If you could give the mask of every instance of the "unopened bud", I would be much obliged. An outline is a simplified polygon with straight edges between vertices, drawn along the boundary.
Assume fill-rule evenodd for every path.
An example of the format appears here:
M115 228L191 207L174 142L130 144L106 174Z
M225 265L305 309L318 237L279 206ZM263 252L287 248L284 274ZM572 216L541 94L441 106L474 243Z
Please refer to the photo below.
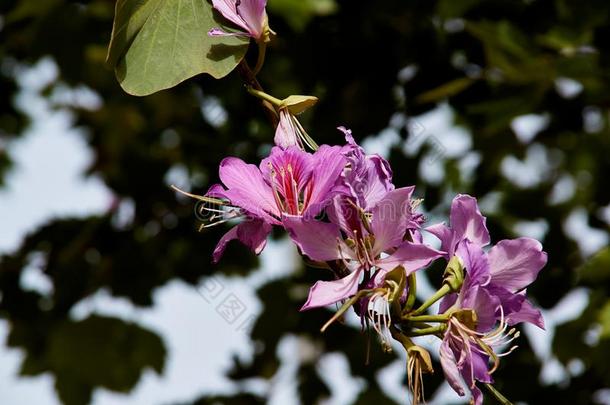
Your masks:
M292 95L282 100L279 109L287 109L292 115L297 115L303 112L317 103L318 98L313 96L299 95Z
M460 290L464 280L464 272L462 264L457 256L453 256L448 263L444 273L444 278L443 282L451 287L452 292L456 292Z

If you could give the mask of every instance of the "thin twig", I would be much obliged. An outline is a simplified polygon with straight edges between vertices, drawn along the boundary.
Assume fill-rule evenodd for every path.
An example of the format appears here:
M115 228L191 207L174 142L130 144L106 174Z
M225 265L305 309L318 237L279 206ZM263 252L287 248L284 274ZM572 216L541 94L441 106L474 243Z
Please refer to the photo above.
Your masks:
M239 74L246 85L250 86L255 89L264 92L264 91L253 72L244 57L238 65L236 69ZM262 100L261 99L261 103L270 122L273 128L276 128L279 122L276 110L268 101Z
M505 397L491 384L485 383L484 385L490 393L494 396L497 401L503 405L512 405L514 404Z

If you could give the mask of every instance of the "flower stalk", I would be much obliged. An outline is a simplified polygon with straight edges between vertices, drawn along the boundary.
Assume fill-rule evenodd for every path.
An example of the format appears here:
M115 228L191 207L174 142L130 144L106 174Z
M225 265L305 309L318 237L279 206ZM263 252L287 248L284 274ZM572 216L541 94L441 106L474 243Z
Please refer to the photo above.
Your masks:
M503 405L513 405L513 403L509 400L495 388L492 384L486 383L484 385L486 389L490 392L499 403Z
M434 326L430 326L419 329L414 329L407 332L406 332L408 336L413 337L423 336L430 335L437 335L444 332L447 328L448 327L444 324L440 324L442 325Z
M266 53L267 43L266 41L261 41L257 43L258 45L258 51L257 62L253 71L254 76L257 76L260 72L264 64L265 60Z
M248 92L249 93L254 96L260 99L268 102L274 106L275 108L279 108L282 103L282 100L276 98L270 95L259 89L257 89L251 86L252 85L247 85L246 88Z
M417 309L410 313L410 315L415 316L419 315L423 313L431 306L445 296L453 291L452 287L448 284L443 284L443 286L438 290L429 298Z

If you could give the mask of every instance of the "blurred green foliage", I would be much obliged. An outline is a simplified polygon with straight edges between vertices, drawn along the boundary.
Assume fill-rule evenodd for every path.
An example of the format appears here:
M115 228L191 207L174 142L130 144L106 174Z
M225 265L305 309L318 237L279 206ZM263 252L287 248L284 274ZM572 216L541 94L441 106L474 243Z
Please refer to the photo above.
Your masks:
M495 375L498 387L512 400L530 403L591 404L594 392L610 385L610 299L610 261L607 247L587 261L576 243L588 235L569 234L564 222L577 209L584 209L590 227L608 233L608 225L599 212L610 203L610 190L606 183L610 168L610 2L599 0L565 0L315 1L269 0L270 23L278 36L268 50L268 61L259 78L267 91L281 98L291 94L313 94L320 98L319 104L303 116L304 124L319 143L339 143L336 125L348 125L358 138L381 132L397 112L412 118L446 102L455 112L455 124L471 132L473 148L481 158L474 172L460 170L460 156L441 159L446 178L439 184L428 182L420 175L433 146L429 143L413 157L406 157L400 144L392 147L390 157L397 185L416 184L428 210L445 215L447 193L466 192L497 203L496 209L486 212L494 240L515 236L518 221L544 220L548 227L543 240L550 261L529 292L540 306L551 308L577 286L588 288L591 301L582 316L557 328L552 353L565 365L578 358L585 370L557 383L540 383L541 365L525 339ZM53 374L60 399L67 404L86 404L97 387L126 392L133 388L146 367L162 373L165 356L164 343L151 332L117 319L94 317L76 321L69 312L78 303L103 288L140 306L152 306L151 291L177 278L195 284L216 273L242 276L256 266L256 259L234 245L218 267L208 264L211 252L223 228L197 234L192 202L177 197L162 180L173 166L185 167L198 193L217 178L217 165L224 156L235 155L253 162L260 158L273 133L260 108L245 92L237 73L218 82L204 75L143 99L126 95L105 63L114 9L112 0L4 0L0 5L3 24L0 33L0 142L9 142L24 133L28 119L12 104L17 91L15 66L32 64L49 54L59 66L60 76L43 94L63 85L86 85L101 96L104 105L96 110L56 105L59 110L69 108L76 116L75 125L86 127L94 158L88 173L101 177L118 201L102 216L51 221L26 237L18 250L0 257L0 316L10 323L9 346L24 350L23 375ZM366 336L349 327L335 326L321 336L318 329L330 316L325 310L298 313L304 295L289 292L305 290L314 280L329 276L318 269L294 269L288 277L268 283L257 292L264 308L250 336L262 346L250 364L236 361L228 376L237 382L256 377L271 379L278 369L277 344L288 333L310 339L323 352L345 352L352 373L369 384L355 403L392 403L375 380L376 372L396 359L372 343L370 362L366 365ZM551 161L538 180L524 187L510 180L501 170L508 157L524 160L533 146L544 148ZM298 387L303 403L314 404L330 392L315 368L315 359L300 365ZM54 286L48 295L24 290L19 278L34 254L44 257L43 270ZM524 113L547 116L547 124L532 141L519 141L511 123ZM257 404L266 399L238 393L234 397L193 399L194 404ZM227 111L227 120L212 122L201 113L201 104L216 99ZM550 197L558 181L571 177L575 191L559 201ZM134 201L134 219L127 224L116 223L120 201ZM439 371L427 380L426 392L431 393L443 380ZM10 155L0 154L0 182L10 167ZM559 83L567 81L578 86L574 94L564 94ZM414 136L409 125L398 128L402 141ZM435 281L439 271L429 272Z

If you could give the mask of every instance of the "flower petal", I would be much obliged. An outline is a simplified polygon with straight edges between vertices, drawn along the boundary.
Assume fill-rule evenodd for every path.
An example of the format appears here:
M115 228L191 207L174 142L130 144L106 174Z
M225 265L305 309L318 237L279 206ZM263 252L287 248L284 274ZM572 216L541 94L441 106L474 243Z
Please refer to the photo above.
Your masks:
M489 233L486 227L486 219L481 213L478 207L476 198L467 195L457 195L452 202L450 217L451 228L456 232L460 239L465 238L478 245L485 246L490 243L490 238Z
M524 322L528 322L544 329L544 320L540 311L534 307L525 295L525 290L518 293L512 292L501 286L492 283L485 288L489 291L489 293L497 297L500 301L502 307L502 311L506 321L509 325L513 325ZM499 317L501 313L496 316Z
M213 28L208 31L208 35L213 37L222 36L250 36L249 34L241 32L226 32L219 28Z
M447 295L441 300L438 313L441 314L445 313L448 309L450 309L456 302L459 294L453 293Z
M526 287L535 280L539 272L545 265L547 261L547 256L546 252L542 251L542 245L537 240L529 238L519 238L517 239L501 241L488 252L492 282L509 290L515 292L520 290Z
M412 216L411 199L414 190L414 186L397 189L389 192L375 205L372 211L372 215L371 228L375 237L374 247L373 248L374 254L378 254L384 251L397 246L401 244L405 236L409 222Z
M265 182L260 171L255 165L247 164L240 159L233 157L227 157L221 162L219 171L220 179L227 188L225 195L235 205L245 210L255 216L265 219L267 222L279 224L279 221L273 217L280 218L280 213L274 199L271 188Z
M476 245L468 240L465 240L459 243L456 254L461 260L464 267L467 273L462 290L466 290L479 285L487 285L491 278L489 261L487 256L480 246Z
M355 271L341 279L333 281L317 281L311 289L310 288L308 299L301 309L301 311L307 310L313 308L330 305L347 298L353 295L357 292L361 271Z
M264 28L267 22L267 19L265 11L266 4L266 0L242 0L237 7L238 13L245 23L248 30L253 37L258 39L262 36Z
M238 12L235 0L212 0L213 7L222 14L222 16L243 29L248 31L248 28L245 22Z
M439 223L425 228L426 231L432 234L436 237L441 241L441 250L447 252L447 258L449 259L454 255L457 243L459 241L455 232L451 228L447 227L444 223Z
M226 191L224 187L220 184L217 183L212 185L204 195L205 197L218 198L229 198L227 197L226 196Z
M266 244L266 240L268 235L271 231L272 226L261 220L256 219L252 220L247 220L235 226L226 233L219 241L213 252L213 263L217 263L223 254L228 244L231 240L237 239L258 255L264 248Z
M300 217L292 216L284 216L283 223L290 236L301 251L311 259L315 261L328 261L340 259L347 256L351 258L352 253L342 241L340 232L338 227L334 224L304 219Z
M310 217L317 214L328 205L332 197L340 191L340 176L346 165L346 161L344 157L341 153L341 147L323 145L313 154L313 168L310 193L307 197L307 203L308 207L304 213Z
M477 314L477 320L476 329L480 332L486 332L491 330L496 325L497 317L497 310L500 305L500 301L497 297L493 296L483 287L477 286L468 290L461 305L462 308L472 309Z
M368 210L386 195L386 193L394 189L392 182L392 172L389 164L385 159L378 155L366 155L363 150L354 140L350 131L342 127L337 128L344 132L347 144L342 148L342 152L349 163L349 168L344 175L346 184L349 188L349 192L356 200L361 208Z
M270 184L275 184L276 189L283 197L292 199L294 187L292 180L296 181L296 186L297 190L301 190L311 179L314 161L312 155L295 146L291 146L285 149L278 147L273 147L268 157L262 160L259 166L261 172L265 180Z
M281 109L279 113L279 122L275 132L274 143L281 148L285 149L291 146L298 146L298 136L294 125L292 121L291 116L287 109Z
M337 195L331 200L330 204L325 211L331 223L338 225L341 230L350 238L354 239L358 236L362 236L365 232L359 210L355 204L353 198L345 195Z
M506 320L509 325L514 325L519 323L526 322L533 324L544 330L545 326L544 319L540 310L534 307L528 299L523 296L523 300L521 301L521 305L517 308L513 309L511 313L506 316Z
M474 386L470 388L470 390L472 395L471 402L474 405L483 405L483 395L481 391L477 386Z
M465 391L461 383L460 373L457 366L457 362L452 349L451 348L449 342L450 337L447 334L440 345L440 362L447 381L451 387L459 396L465 396Z
M386 271L390 271L399 266L404 266L407 275L428 265L435 259L444 255L444 252L438 251L423 244L421 244L404 241L392 254L384 258L380 259L376 262L377 266Z

